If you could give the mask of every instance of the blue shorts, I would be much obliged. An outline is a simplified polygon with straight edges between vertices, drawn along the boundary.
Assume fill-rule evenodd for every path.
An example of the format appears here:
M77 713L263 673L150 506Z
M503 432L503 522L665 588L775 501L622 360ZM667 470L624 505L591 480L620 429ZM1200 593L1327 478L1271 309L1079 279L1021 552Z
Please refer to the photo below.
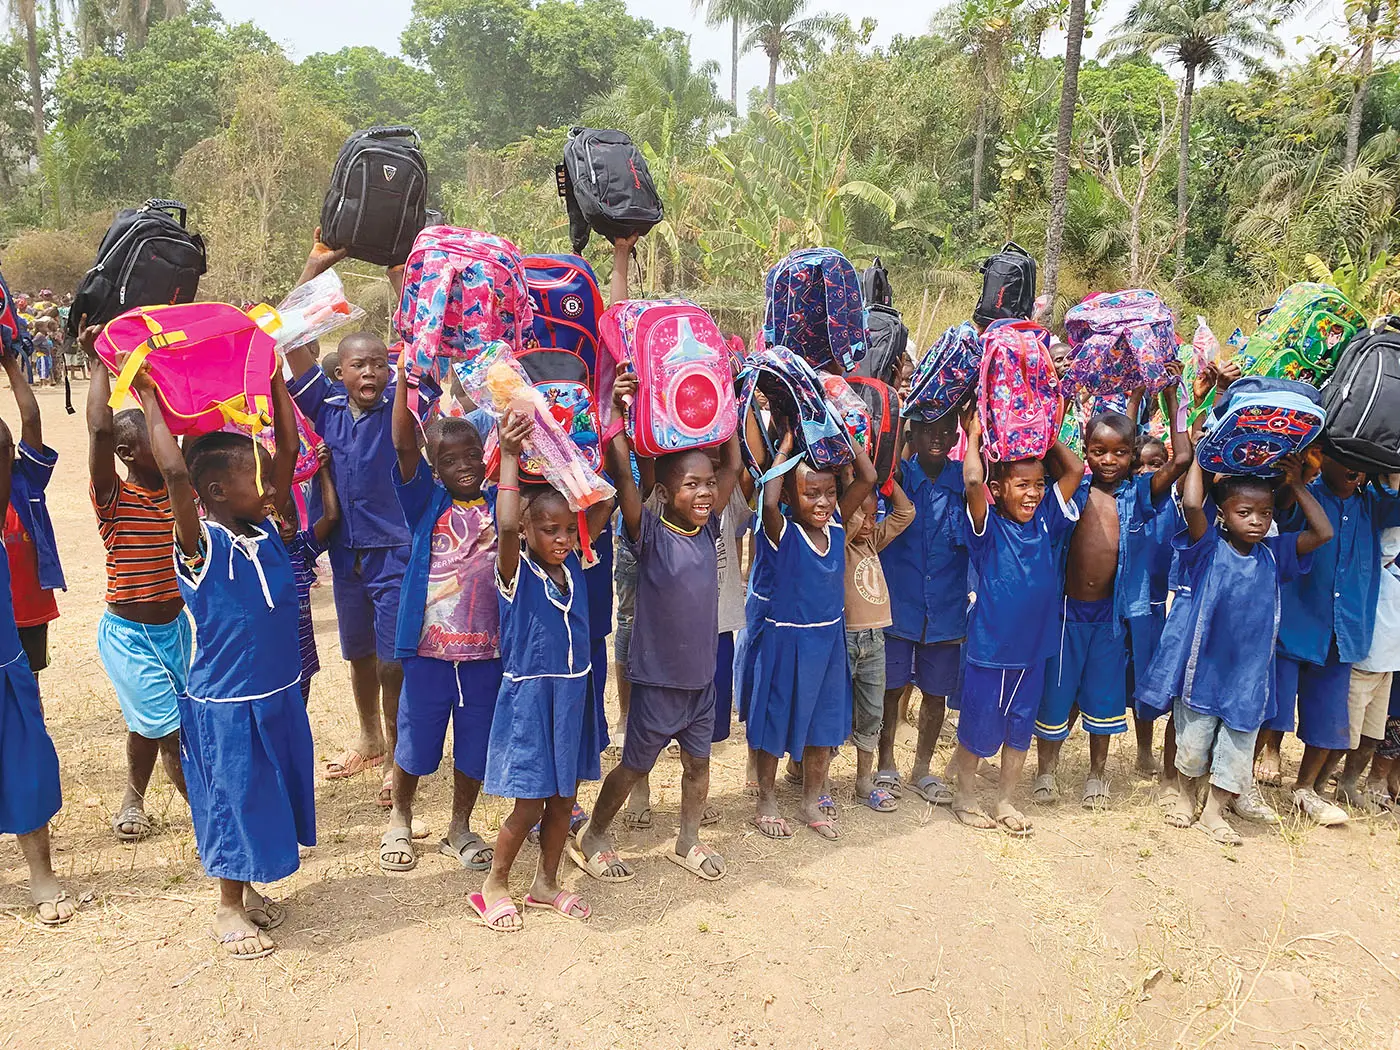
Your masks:
M897 637L886 631L885 638L885 690L901 689L913 682L925 696L956 697L959 688L961 665L961 642L919 643Z
M1004 745L1020 752L1029 749L1045 681L1046 665L1043 661L1027 668L1005 669L984 667L970 663L966 664L962 685L960 714L957 729L957 738L960 745L979 757L988 758L998 753Z
M712 735L712 742L718 742L728 738L731 731L733 700L735 646L735 636L733 632L719 633L715 677L715 717Z
M428 657L402 657L404 678L397 719L398 737L393 760L407 774L420 777L435 773L441 762L449 719L452 723L454 768L471 779L484 779L488 741L503 671L500 659L455 662Z
M1040 739L1065 740L1070 733L1073 709L1077 703L1085 731L1097 735L1113 735L1126 731L1128 640L1121 634L1115 635L1112 597L1092 602L1084 602L1066 598L1059 653L1050 659L1046 671L1044 693L1036 720L1035 732Z
M1274 717L1264 723L1262 730L1294 732L1296 715L1297 736L1306 746L1347 751L1350 745L1350 719L1348 703L1351 665L1340 663L1334 641L1326 664L1319 665L1278 654L1276 661L1278 711Z
M186 691L192 648L192 630L189 617L183 612L169 623L157 625L140 623L119 617L108 610L100 617L97 634L98 654L116 693L124 719L130 731L148 739L159 739L179 730L180 720L177 697Z
M633 682L622 755L621 764L636 772L647 773L651 771L662 751L673 738L685 753L697 758L710 757L715 718L715 688L713 683L701 689L683 689L644 685Z
M332 549L330 557L333 571L333 591L342 656L349 661L375 656L384 661L394 661L399 600L409 551L407 546L357 550Z

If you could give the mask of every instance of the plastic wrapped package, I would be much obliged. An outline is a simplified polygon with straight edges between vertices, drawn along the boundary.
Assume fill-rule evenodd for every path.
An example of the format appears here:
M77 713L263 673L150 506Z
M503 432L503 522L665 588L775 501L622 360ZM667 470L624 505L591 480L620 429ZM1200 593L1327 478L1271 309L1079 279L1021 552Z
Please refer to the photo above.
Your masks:
M293 289L276 309L282 325L273 332L279 350L283 352L302 346L364 316L363 309L347 301L341 280L336 272L332 269Z

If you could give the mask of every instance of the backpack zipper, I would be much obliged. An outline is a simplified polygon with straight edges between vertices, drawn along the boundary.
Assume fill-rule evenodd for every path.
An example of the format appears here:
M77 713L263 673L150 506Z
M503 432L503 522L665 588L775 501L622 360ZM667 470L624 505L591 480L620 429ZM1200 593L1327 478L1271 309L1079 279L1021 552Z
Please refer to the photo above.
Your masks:
M90 274L103 271L107 262L115 254L119 247L138 232L138 223L133 223L111 247L108 251L87 273Z
M128 287L132 270L137 259L139 249L146 244L161 241L166 241L183 247L184 242L170 236L155 236L145 238L137 242L129 256L120 278L120 285L118 303L125 308Z
M1370 396L1351 434L1353 438L1358 436L1361 428L1368 418L1378 396L1379 390L1384 373L1383 363L1378 359L1374 383Z

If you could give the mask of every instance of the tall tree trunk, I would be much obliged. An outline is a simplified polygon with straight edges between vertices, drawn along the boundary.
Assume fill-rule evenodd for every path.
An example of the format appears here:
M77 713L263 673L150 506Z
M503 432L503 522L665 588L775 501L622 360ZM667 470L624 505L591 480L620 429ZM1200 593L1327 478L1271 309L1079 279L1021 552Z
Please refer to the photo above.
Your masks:
M737 66L740 55L740 21L737 13L732 20L731 61L731 102L737 118L738 111L737 106Z
M55 56L58 73L63 74L66 64L63 46L62 29L62 22L59 12L58 0L49 0L49 15L50 31L52 35Z
M1044 292L1052 308L1058 285L1058 274L1067 206L1068 186L1074 119L1077 107L1077 91L1085 18L1085 0L1071 0L1066 31L1066 45L1062 86L1057 127L1055 159L1052 174L1050 197L1050 216L1046 247Z
M767 90L767 104L770 109L776 109L776 85L780 56L777 51L770 51L768 55L769 59L769 72Z
M987 96L984 90L979 96L975 113L974 150L972 165L972 194L971 209L974 222L980 208L982 193L982 184L987 128Z
M1180 284L1185 272L1187 251L1186 236L1188 226L1190 138L1191 130L1191 111L1196 67L1188 65L1185 72L1181 101L1181 120L1178 157L1177 208L1178 215L1174 275L1174 283Z
M35 156L39 155L45 134L46 126L37 35L37 20L34 2L21 3L19 12L24 24L26 40L26 60L32 113Z
M1359 73L1348 115L1345 146L1344 167L1349 170L1355 167L1358 158L1363 115L1373 64L1375 36L1375 28L1380 12L1380 0L1373 0L1367 11L1365 33L1359 56Z

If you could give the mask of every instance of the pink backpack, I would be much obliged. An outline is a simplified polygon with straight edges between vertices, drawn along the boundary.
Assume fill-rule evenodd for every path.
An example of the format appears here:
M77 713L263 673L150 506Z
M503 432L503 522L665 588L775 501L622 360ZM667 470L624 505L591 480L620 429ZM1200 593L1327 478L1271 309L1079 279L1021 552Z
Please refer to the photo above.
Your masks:
M602 348L597 365L596 396L605 443L625 424L614 417L612 402L615 376L629 366L639 377L639 391L625 423L638 456L657 457L681 450L719 446L735 432L738 420L728 348L713 318L695 303L681 299L652 301L623 301L615 304L600 317L599 331Z
M1170 309L1154 292L1132 289L1117 292L1093 294L1066 312L1065 331L1075 354L1064 380L1065 391L1081 391L1088 394L1119 394L1144 386L1150 396L1169 384L1166 365L1177 358L1175 319Z
M996 320L984 331L978 403L983 433L983 446L989 461L1012 461L1043 458L1055 440L1059 426L1062 404L1056 371L1050 353L1050 333L1031 320Z
M503 341L520 353L533 326L533 312L523 263L517 247L506 239L477 231L440 225L426 228L418 234L405 266L403 292L392 323L407 345L407 370L414 375L443 375L439 363L445 360L469 361L495 341Z
M96 341L95 352L116 377L109 403L114 409L122 404L143 361L148 366L163 413L173 435L200 435L234 423L254 434L270 424L271 378L277 367L275 340L254 317L275 320L277 315L267 306L255 307L250 314L224 303L193 303L138 307L116 317L105 326ZM117 361L121 354L129 355L121 366Z

